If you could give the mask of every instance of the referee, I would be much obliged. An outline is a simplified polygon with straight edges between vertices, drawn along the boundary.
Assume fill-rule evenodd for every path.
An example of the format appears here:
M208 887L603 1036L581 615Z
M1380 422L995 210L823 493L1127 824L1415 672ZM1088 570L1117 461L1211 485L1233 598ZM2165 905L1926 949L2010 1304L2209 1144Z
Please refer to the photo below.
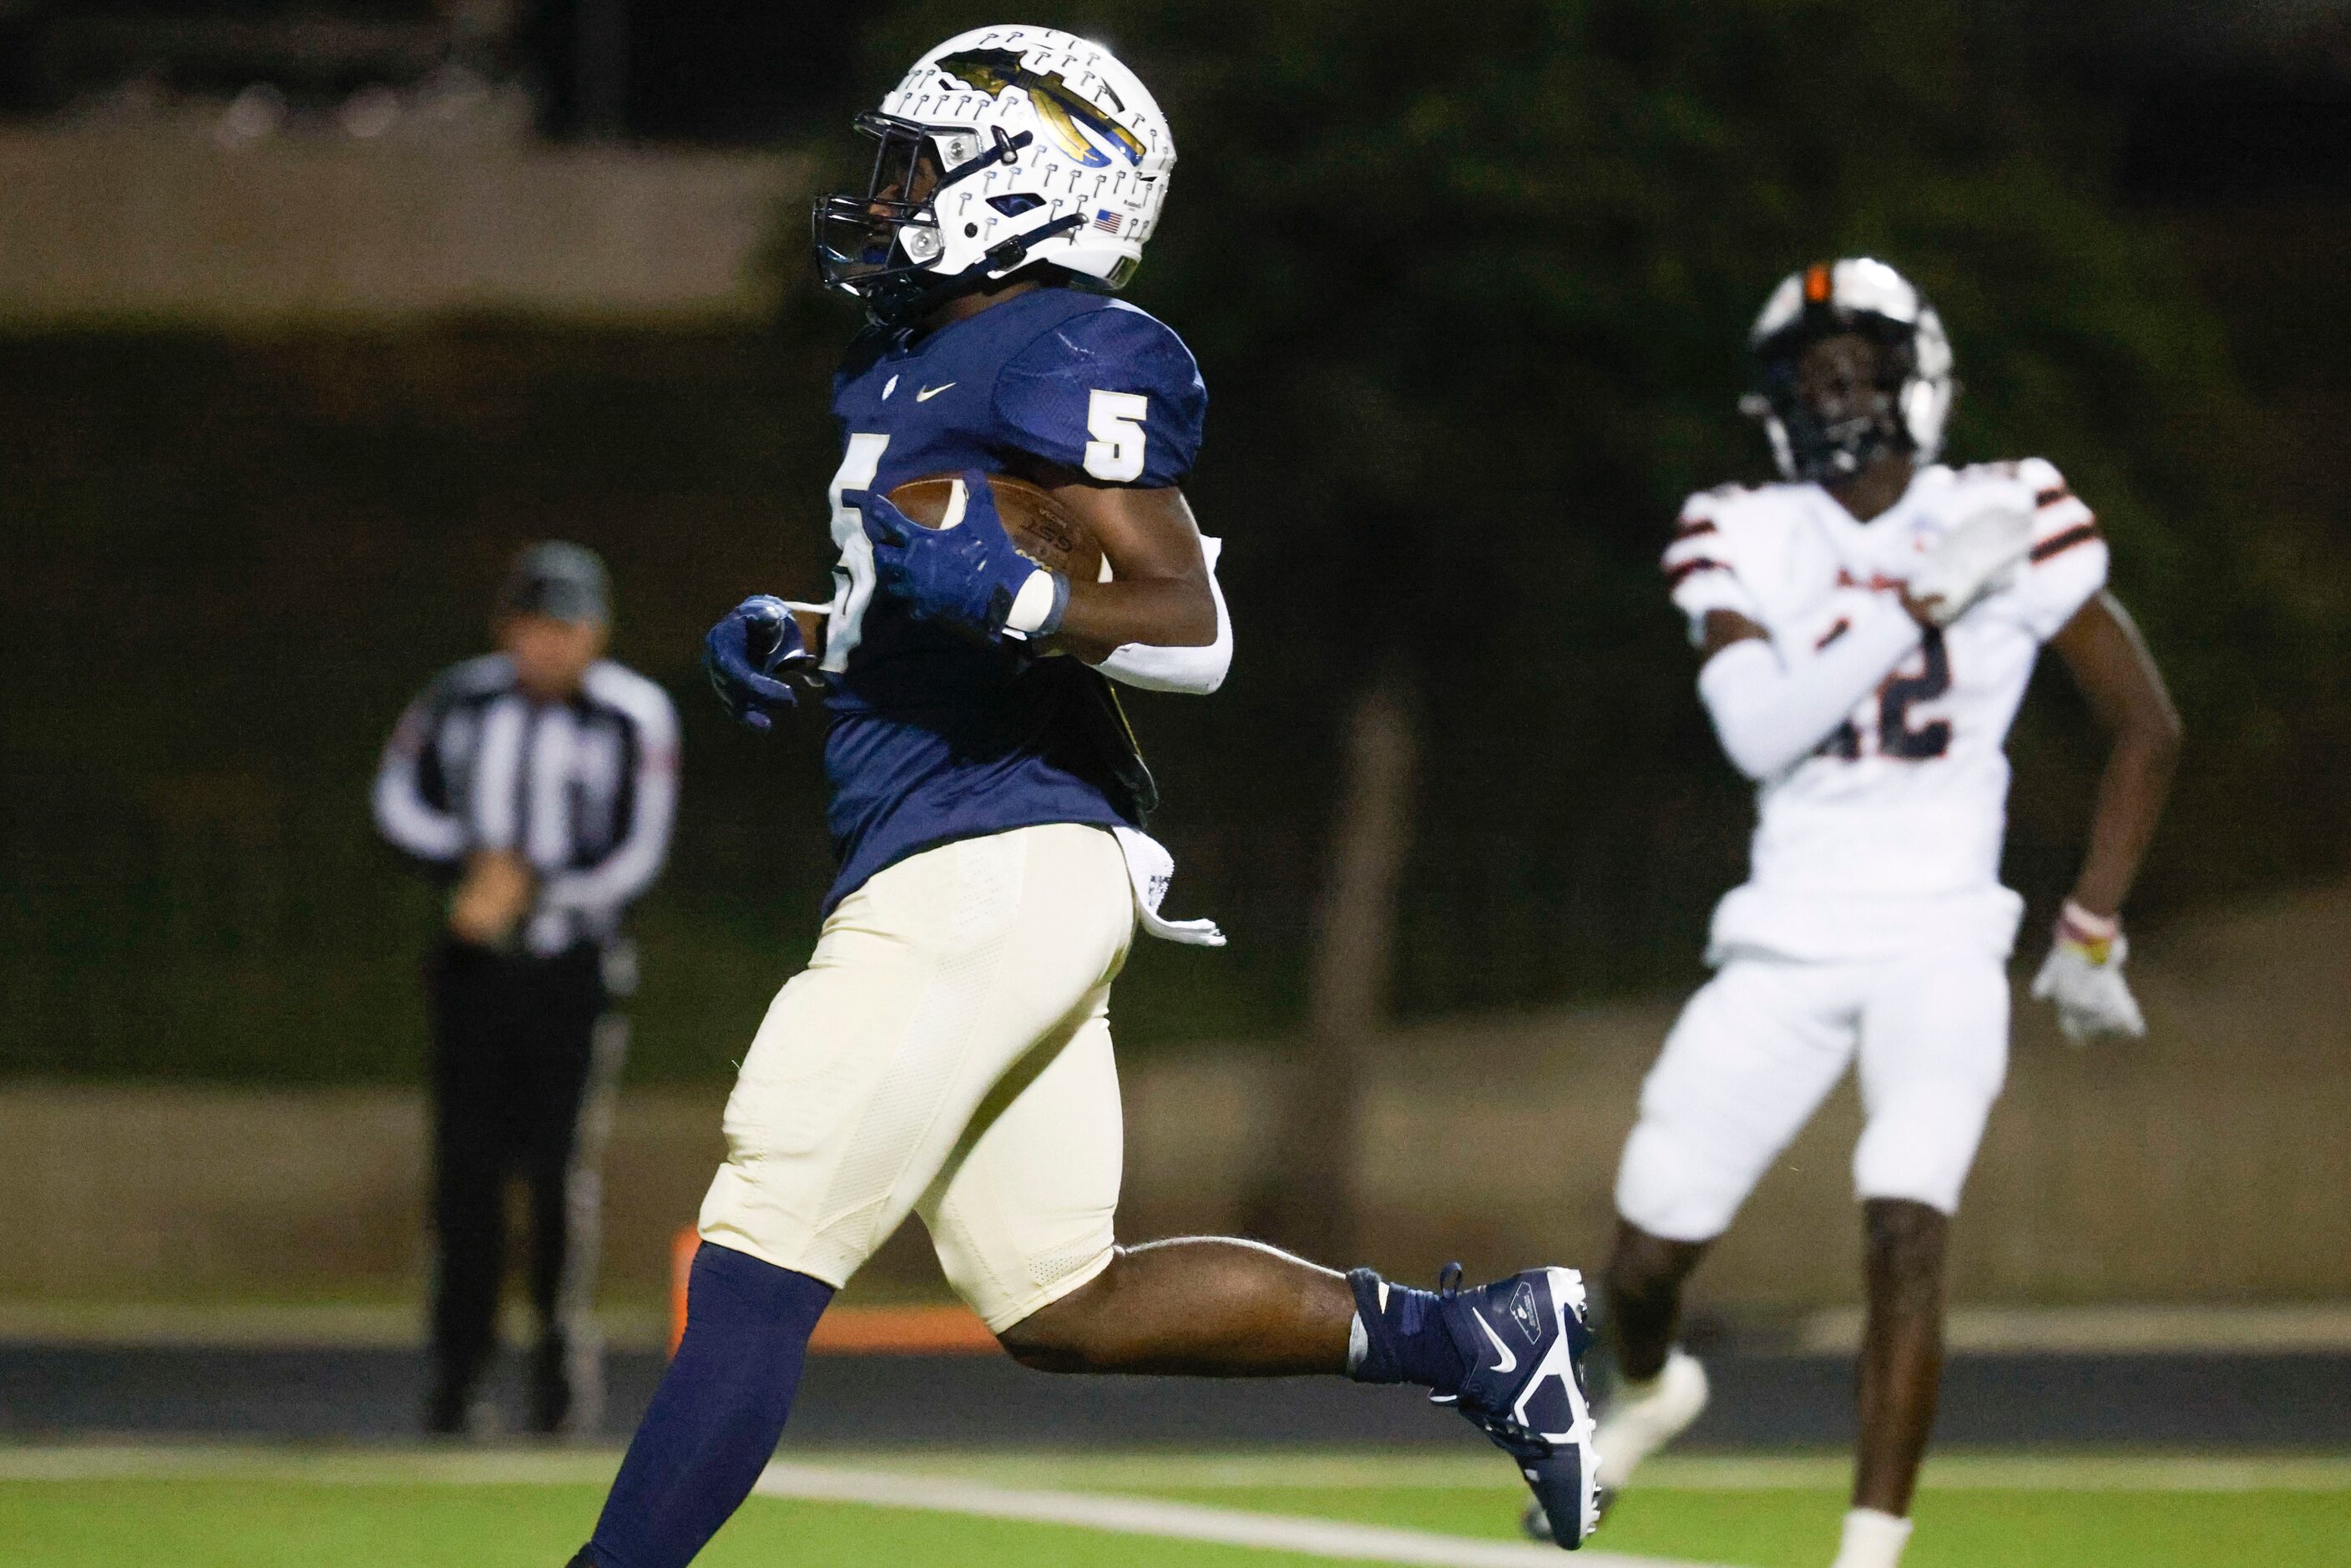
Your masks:
M611 623L608 575L599 557L579 545L548 541L524 550L502 587L493 626L499 652L454 666L432 683L403 714L386 748L372 799L382 834L451 886L445 929L425 966L433 1038L434 1273L431 1315L432 1385L424 1418L428 1431L451 1435L478 1428L476 1393L496 1346L509 1177L528 1183L531 1228L528 1281L542 1333L528 1373L529 1427L542 1433L592 1431L601 1406L601 1346L590 1312L601 1195L598 1164L627 1030L611 1000L633 988L633 954L620 934L625 907L652 883L665 858L677 793L677 719L662 688L601 656Z

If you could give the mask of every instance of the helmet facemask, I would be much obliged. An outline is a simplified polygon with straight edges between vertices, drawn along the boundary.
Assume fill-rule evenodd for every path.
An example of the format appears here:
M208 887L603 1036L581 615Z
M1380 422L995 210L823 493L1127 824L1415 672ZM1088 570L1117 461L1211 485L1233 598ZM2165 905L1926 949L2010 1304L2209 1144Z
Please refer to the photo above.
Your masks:
M1890 452L1929 462L1939 455L1944 426L1956 392L1950 350L1938 316L1912 283L1883 261L1862 257L1819 264L1784 278L1767 302L1749 337L1756 379L1740 409L1763 423L1780 470L1788 480L1832 484L1859 473Z
M1902 394L1915 371L1906 329L1864 318L1846 323L1828 323L1825 330L1791 332L1759 350L1757 393L1783 466L1795 480L1826 484L1855 475L1889 452L1914 455L1918 449L1903 416Z
M818 198L811 217L817 266L825 287L862 298L879 320L896 322L910 319L956 288L978 282L977 277L940 274L935 267L945 249L935 210L939 193L987 168L1012 160L1029 138L996 131L991 139L962 128L937 128L873 110L858 115L854 128L877 144L865 193L837 193Z

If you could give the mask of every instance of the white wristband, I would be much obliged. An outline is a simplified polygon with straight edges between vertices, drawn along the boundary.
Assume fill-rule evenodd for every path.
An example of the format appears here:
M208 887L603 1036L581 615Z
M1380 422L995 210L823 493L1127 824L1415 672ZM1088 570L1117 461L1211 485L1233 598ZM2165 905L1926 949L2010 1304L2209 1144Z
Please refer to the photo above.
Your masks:
M1067 601L1067 580L1053 572L1041 568L1030 573L1015 595L1005 622L1005 631L1026 637L1050 632L1057 628Z

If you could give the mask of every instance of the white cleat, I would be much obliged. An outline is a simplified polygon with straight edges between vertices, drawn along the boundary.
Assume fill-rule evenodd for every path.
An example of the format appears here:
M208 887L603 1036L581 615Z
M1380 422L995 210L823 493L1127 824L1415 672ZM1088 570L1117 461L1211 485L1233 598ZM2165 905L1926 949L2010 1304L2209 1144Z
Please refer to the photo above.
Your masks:
M1599 1480L1604 1494L1624 1489L1639 1465L1676 1438L1696 1420L1708 1403L1709 1383L1701 1363L1682 1350L1673 1349L1656 1377L1645 1384L1622 1384L1599 1423L1594 1445L1600 1452Z

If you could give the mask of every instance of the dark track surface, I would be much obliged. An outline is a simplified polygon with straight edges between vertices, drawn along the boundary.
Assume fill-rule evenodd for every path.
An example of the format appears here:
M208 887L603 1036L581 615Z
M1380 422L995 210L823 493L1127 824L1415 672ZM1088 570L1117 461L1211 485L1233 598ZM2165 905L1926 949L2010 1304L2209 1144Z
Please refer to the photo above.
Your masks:
M997 1356L831 1356L812 1359L787 1446L1089 1448L1479 1444L1465 1424L1404 1392L1314 1379L1221 1384L1181 1380L1060 1378L1027 1372ZM1948 1366L1938 1440L1956 1446L2292 1449L2351 1448L2351 1356L2310 1354L2102 1355L1956 1356ZM252 1439L379 1439L411 1436L424 1385L422 1355L407 1350L88 1348L0 1343L0 1437L116 1435ZM1687 1446L1724 1450L1844 1446L1851 1435L1849 1363L1834 1357L1723 1354L1709 1361L1717 1398ZM653 1355L615 1356L607 1435L628 1432L660 1372Z

